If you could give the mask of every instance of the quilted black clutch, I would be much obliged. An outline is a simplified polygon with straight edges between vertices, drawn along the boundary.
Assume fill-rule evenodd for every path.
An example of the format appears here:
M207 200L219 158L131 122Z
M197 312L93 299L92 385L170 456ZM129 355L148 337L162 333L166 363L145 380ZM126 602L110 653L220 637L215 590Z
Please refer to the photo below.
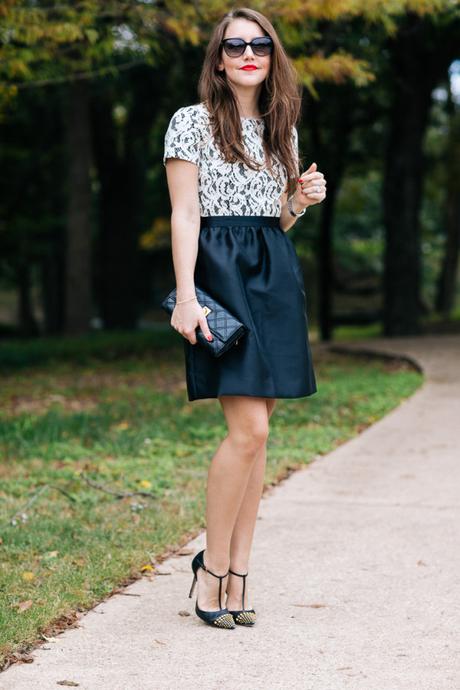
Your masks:
M206 339L200 327L198 325L196 334L197 342L203 346L215 357L219 357L232 347L233 345L237 345L239 340L250 330L226 309L221 305L206 292L195 285L195 292L199 303L202 307L206 317L209 328L213 336L213 340L210 342ZM161 303L161 306L167 313L171 315L174 309L176 301L176 288L174 288Z

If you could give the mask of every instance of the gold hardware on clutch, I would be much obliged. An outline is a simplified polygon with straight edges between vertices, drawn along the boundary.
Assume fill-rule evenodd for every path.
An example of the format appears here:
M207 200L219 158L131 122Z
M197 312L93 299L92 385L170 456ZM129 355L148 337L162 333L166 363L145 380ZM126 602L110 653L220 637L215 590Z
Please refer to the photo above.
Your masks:
M204 314L206 317L211 311L211 309L209 307L205 306L201 307L203 308Z

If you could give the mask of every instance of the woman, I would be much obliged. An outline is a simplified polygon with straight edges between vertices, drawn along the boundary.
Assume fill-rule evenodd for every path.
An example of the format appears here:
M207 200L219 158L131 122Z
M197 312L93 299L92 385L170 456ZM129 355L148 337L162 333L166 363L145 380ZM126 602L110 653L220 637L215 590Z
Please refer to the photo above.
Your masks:
M207 546L191 561L194 577L189 597L198 581L196 613L205 622L221 628L235 628L235 624L254 625L256 614L250 603L246 578L255 523L263 487L269 421L277 399L308 396L317 391L308 338L306 307L302 268L287 232L308 207L325 199L326 181L314 163L299 177L296 124L301 108L301 93L293 68L271 23L258 11L242 8L227 13L215 26L206 53L198 87L200 103L180 108L172 116L165 137L164 161L172 209L172 247L177 299L170 323L184 338L188 399L218 398L229 430L211 461L208 474L206 519L207 525ZM215 358L197 342L195 330L199 326L209 341L212 337L204 313L195 295L195 282L250 328L248 333L221 357Z

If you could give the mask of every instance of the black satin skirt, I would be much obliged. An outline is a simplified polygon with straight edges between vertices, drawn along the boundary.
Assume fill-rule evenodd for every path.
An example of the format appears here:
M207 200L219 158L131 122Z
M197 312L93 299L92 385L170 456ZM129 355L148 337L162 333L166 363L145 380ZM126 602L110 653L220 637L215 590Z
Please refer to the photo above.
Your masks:
M303 272L293 243L281 227L279 216L235 216L201 216L198 252L195 268L195 284L209 293L248 327L249 332L220 357L216 358L199 344L193 345L184 337L186 380L189 401L226 395L259 396L271 398L294 398L312 395L317 390L308 336L308 323Z

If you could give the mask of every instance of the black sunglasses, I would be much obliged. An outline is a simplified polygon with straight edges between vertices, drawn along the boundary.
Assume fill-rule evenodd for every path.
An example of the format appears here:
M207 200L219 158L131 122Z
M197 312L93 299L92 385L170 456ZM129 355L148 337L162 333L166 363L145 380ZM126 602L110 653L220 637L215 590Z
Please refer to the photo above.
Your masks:
M222 40L221 42L227 55L230 57L239 57L244 54L247 45L250 45L255 55L264 56L271 54L273 47L273 40L269 37L257 37L248 42L247 42L240 38L227 38Z

